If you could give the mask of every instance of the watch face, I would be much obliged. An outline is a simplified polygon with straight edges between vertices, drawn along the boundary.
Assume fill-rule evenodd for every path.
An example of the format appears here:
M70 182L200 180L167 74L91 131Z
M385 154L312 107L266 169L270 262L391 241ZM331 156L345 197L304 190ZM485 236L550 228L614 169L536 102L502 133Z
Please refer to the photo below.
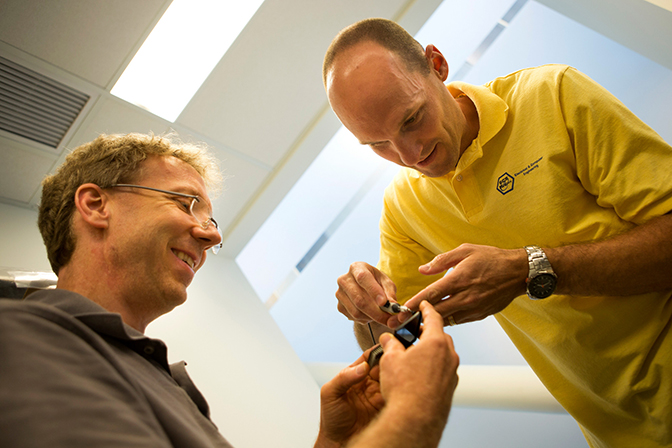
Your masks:
M549 297L554 291L556 284L556 277L551 274L546 273L542 273L529 281L528 288L529 294L533 297L539 299L543 299Z

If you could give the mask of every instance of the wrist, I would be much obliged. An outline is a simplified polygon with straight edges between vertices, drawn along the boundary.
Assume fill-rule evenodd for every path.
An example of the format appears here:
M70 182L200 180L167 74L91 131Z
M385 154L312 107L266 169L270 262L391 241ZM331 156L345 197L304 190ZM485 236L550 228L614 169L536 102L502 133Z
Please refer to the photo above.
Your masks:
M323 435L322 431L320 431L313 448L340 448L345 446L346 442L341 443L334 441Z
M450 405L447 405L440 400L427 400L419 404L417 397L411 397L413 398L397 400L393 398L386 404L385 415L395 417L387 417L387 419L393 419L395 429L404 434L409 440L409 445L413 441L434 439L439 440L444 430L447 423ZM410 404L415 402L417 406Z
M545 299L554 293L557 283L557 277L549 260L545 252L540 246L524 246L527 255L528 265L528 274L526 282L527 286L527 294L530 299L538 300Z

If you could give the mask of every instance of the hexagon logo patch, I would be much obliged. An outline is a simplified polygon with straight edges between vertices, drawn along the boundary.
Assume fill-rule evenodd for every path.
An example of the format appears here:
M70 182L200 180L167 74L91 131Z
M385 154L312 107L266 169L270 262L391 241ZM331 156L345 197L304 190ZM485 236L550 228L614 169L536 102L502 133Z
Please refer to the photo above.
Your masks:
M497 189L500 193L504 195L508 193L513 190L514 186L514 178L509 174L505 172L503 175L498 178L497 183Z

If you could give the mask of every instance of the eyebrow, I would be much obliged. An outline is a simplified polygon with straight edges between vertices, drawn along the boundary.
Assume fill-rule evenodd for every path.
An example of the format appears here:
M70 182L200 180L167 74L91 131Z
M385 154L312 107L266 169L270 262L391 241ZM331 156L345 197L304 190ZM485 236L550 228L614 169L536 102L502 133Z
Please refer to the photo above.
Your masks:
M426 105L423 103L418 106L417 104L413 106L408 108L404 111L403 118L398 126L398 127L402 127L405 122L412 116L417 113ZM384 141L377 141L369 142L358 140L361 145L374 145L378 143L382 143Z

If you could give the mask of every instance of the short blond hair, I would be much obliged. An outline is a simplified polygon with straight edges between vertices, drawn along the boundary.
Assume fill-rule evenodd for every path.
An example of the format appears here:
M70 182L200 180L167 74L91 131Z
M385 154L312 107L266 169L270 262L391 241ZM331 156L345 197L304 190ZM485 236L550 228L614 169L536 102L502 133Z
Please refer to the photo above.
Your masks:
M76 242L71 223L75 207L74 198L76 190L85 183L93 183L103 188L119 183L132 183L138 174L139 164L150 156L173 156L187 163L195 169L204 180L209 192L216 193L221 187L222 177L217 161L204 144L195 144L180 142L174 134L160 136L133 133L122 135L101 135L91 142L82 145L73 150L67 157L56 173L45 178L42 183L42 196L39 208L38 224L53 271L58 274L60 268L68 263L74 252Z

